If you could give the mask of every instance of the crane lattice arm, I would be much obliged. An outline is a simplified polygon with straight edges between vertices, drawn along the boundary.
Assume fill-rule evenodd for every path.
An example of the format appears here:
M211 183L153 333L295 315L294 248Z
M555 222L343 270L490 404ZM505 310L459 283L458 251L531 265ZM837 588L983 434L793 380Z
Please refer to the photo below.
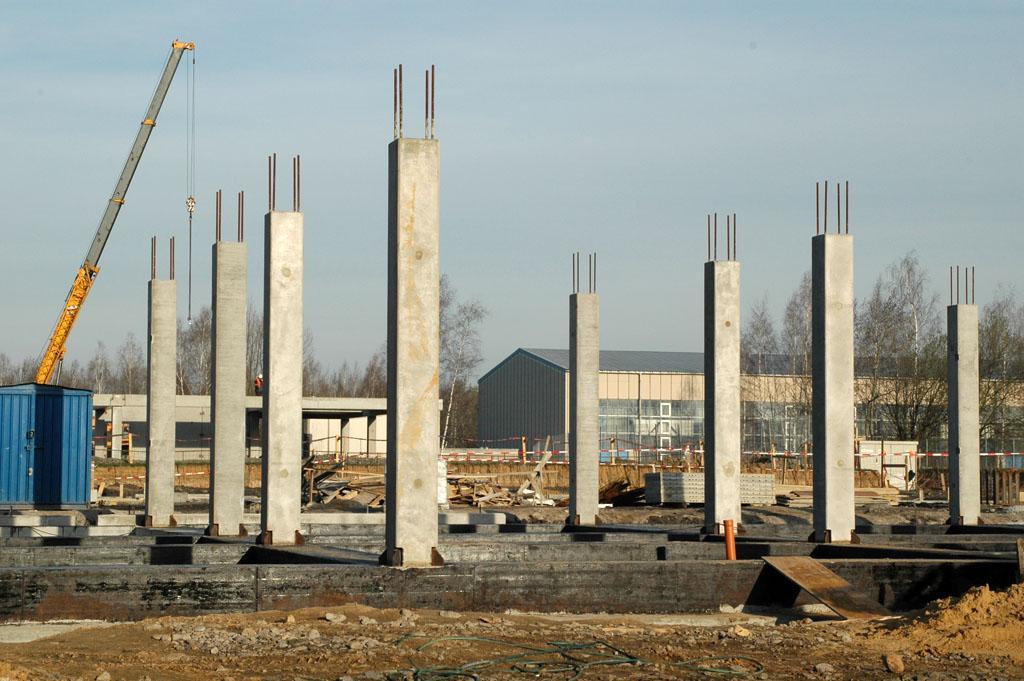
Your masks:
M42 357L35 379L36 383L49 383L57 367L64 357L68 337L75 322L99 272L98 264L144 150L155 125L158 115L184 52L195 48L192 42L174 41L165 67L144 119L141 124L130 153L107 205L84 261L78 271Z

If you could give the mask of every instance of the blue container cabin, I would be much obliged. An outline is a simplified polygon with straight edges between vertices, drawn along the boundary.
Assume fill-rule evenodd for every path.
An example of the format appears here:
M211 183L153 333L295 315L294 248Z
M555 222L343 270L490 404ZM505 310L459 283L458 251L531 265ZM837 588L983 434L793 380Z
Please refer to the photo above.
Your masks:
M93 398L91 391L39 384L0 386L0 507L81 508L89 504L91 491Z

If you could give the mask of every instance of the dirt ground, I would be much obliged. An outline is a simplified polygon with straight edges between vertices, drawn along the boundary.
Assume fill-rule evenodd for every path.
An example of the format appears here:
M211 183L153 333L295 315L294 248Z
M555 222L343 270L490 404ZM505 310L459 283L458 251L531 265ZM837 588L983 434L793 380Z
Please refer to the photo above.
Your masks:
M978 588L959 599L940 602L912 616L879 622L850 622L807 618L798 613L785 616L737 613L706 616L586 615L507 613L459 613L431 610L379 610L358 605L251 614L160 618L96 628L85 628L27 643L0 645L0 677L12 680L182 681L196 679L242 680L527 679L681 679L696 678L809 679L1024 679L1024 585L999 594Z

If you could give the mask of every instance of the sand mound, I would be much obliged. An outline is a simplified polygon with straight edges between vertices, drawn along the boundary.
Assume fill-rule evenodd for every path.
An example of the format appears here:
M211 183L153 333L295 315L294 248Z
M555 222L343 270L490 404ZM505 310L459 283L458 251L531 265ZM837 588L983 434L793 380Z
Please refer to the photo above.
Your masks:
M1006 655L1018 660L1024 660L1024 597L1024 584L1017 584L1002 592L990 590L987 586L973 588L962 596L934 601L920 616L884 635L889 638L894 636L907 641L907 649L913 647L919 649L929 648L938 653L960 652L972 655Z

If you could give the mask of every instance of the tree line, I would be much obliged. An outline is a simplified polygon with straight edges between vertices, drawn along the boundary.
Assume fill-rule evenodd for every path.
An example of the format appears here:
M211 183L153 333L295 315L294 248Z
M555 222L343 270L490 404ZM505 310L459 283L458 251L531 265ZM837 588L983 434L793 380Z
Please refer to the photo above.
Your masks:
M931 450L945 446L947 414L947 355L946 312L940 296L914 253L909 253L887 267L877 278L868 296L855 302L855 389L858 412L859 436L869 439L918 441ZM780 442L786 435L779 431L787 410L790 416L803 417L801 431L809 439L811 340L811 280L807 272L786 303L778 331L766 297L757 302L745 323L741 343L743 372L750 374L786 374L794 377L787 381L747 381L745 400L751 403L744 418L759 420L763 444ZM983 448L997 450L1009 447L1024 436L1024 305L1011 287L999 286L990 300L979 310L980 414ZM747 423L747 431L756 432L758 427Z
M440 286L440 398L444 400L441 418L442 446L462 446L474 443L476 435L477 395L474 374L482 360L480 328L489 311L476 299L462 300L447 276L443 274ZM96 393L141 394L146 392L147 370L146 350L135 335L129 332L115 350L99 340L91 358L85 364L73 359L63 364L59 381L60 385L89 389ZM306 396L384 398L387 386L387 355L384 342L365 364L345 361L338 367L327 367L316 356L313 332L307 328L304 333L303 354L303 391ZM177 391L184 395L209 395L210 389L212 311L207 305L192 317L191 324L179 318L177 329ZM260 308L251 304L247 308L246 333L247 394L255 394L255 380L263 368L263 316ZM39 362L31 357L15 363L5 353L0 353L0 385L33 381Z

